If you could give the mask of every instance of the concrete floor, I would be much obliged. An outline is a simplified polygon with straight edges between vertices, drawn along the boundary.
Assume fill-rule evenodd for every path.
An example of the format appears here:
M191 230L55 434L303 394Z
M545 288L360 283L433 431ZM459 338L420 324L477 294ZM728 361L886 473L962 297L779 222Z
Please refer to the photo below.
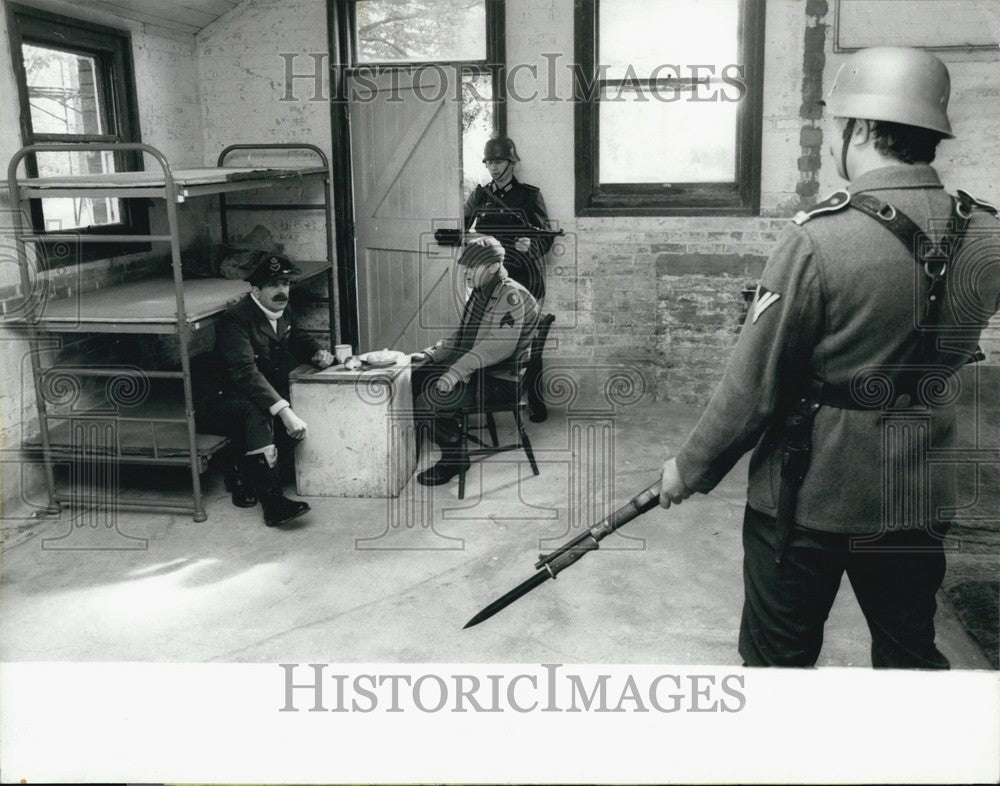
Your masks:
M612 502L617 506L656 478L661 459L677 448L700 412L696 408L655 404L626 409L613 418L593 412L570 421L557 410L545 425L528 425L541 463L540 477L532 477L520 451L496 456L473 468L466 500L457 500L457 482L428 492L412 480L398 502L378 499L308 498L313 512L298 525L279 530L263 527L259 511L233 508L216 471L204 476L209 520L201 524L179 515L120 513L116 529L74 527L69 513L58 520L6 520L1 568L0 659L8 661L562 662L740 664L735 645L742 600L740 527L746 475L745 460L710 497L698 496L671 510L651 512L603 542L602 548L484 624L464 632L462 626L479 609L532 575L535 557L577 532L601 506L586 476L613 478ZM845 580L830 618L820 666L868 666L870 641L864 620ZM938 613L939 646L957 668L989 668L989 663L944 603ZM584 512L579 522L569 513L569 498ZM501 438L512 431L501 415Z

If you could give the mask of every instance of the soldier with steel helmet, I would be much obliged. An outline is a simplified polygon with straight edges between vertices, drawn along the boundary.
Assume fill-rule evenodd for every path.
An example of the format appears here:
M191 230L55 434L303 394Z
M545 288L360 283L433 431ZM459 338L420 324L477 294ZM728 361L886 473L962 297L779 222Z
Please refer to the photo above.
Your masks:
M943 541L955 503L954 477L944 465L931 466L926 451L954 444L956 371L975 358L981 330L1000 307L1000 228L994 207L959 190L949 195L931 164L940 141L953 137L947 111L951 81L946 66L932 54L916 49L881 47L855 52L842 64L826 99L826 133L838 173L851 185L797 216L782 234L767 263L724 377L700 420L676 456L663 463L660 504L665 507L714 488L744 453L753 450L743 531L745 595L738 650L748 665L812 666L820 655L825 621L845 572L870 628L872 665L879 667L947 669L949 663L934 643L935 596L945 573Z
M497 237L505 251L505 266L511 278L525 287L540 305L546 294L544 257L554 243L552 235L519 235L517 229L549 229L549 220L543 196L537 187L520 182L513 173L520 160L513 140L508 137L499 137L486 141L483 162L492 178L489 184L475 188L464 204L465 227L477 233ZM542 358L540 348L529 359L527 390L530 418L539 423L547 418L547 412L538 382L541 372Z

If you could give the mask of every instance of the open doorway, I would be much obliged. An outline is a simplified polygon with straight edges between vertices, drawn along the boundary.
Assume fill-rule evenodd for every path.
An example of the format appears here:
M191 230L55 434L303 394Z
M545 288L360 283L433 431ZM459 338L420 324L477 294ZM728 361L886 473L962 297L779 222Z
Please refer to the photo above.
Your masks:
M338 252L342 291L348 290L349 324L344 336L353 335L361 350L382 348L366 345L370 342L383 343L427 332L413 327L402 330L398 308L390 308L394 324L373 322L373 308L387 292L375 292L371 269L364 269L376 246L394 244L411 256L411 263L381 261L381 280L405 286L424 280L423 299L428 299L427 268L432 266L433 249L419 249L419 235L445 225L458 226L462 219L462 201L485 176L481 161L485 140L505 132L504 89L504 0L350 0L330 3L335 39L330 50L341 67L350 111L334 111L335 147L349 147L350 155L341 157L342 176L335 181L352 184L341 197ZM395 159L410 158L395 175L409 179L382 196L397 203L374 205L369 192L363 205L359 197L360 180L374 186L372 166L385 167L384 145L411 145ZM450 105L438 107L438 117L405 102L418 103L430 98ZM422 196L424 211L398 201L415 187ZM454 145L454 158L428 152L439 144ZM414 94L413 85L443 85L443 97L430 90ZM454 113L459 125L455 136L440 112ZM458 162L457 190L454 198L440 194L457 187L451 171ZM362 104L373 101L382 105L377 113ZM415 124L426 123L424 136L418 135ZM382 169L381 178L391 177L388 169ZM430 321L442 322L440 313Z

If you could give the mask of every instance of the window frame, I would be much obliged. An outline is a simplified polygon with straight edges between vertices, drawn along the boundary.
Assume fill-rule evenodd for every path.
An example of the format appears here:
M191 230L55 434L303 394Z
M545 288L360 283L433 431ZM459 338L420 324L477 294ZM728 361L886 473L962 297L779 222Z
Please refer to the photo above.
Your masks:
M22 144L90 142L141 142L131 37L128 32L9 2L7 12L9 42L18 95ZM35 133L32 125L30 101L22 47L25 43L58 50L95 59L98 73L96 80L105 134L65 134ZM148 200L114 197L119 203L121 220L116 223L57 231L85 235L142 235L150 232ZM95 243L79 244L79 260L85 261L150 250L151 245L144 243ZM141 171L144 167L141 151L119 151L114 153L115 171ZM30 199L30 209L33 231L39 235L56 233L46 229L41 199ZM30 155L23 160L27 177L38 177L37 157ZM47 258L55 244L41 241L39 245Z
M574 41L576 62L582 75L594 82L589 86L575 83L575 211L577 216L649 216L760 215L762 104L765 0L740 0L738 42L747 92L737 106L736 177L734 182L602 184L599 179L599 96L604 85L635 84L647 88L649 80L634 81L629 79L601 80L597 78L600 0L575 0ZM686 80L659 80L684 83Z
M486 15L486 48L485 59L478 60L357 61L357 22L356 7L358 0L347 0L346 16L350 65L346 71L349 76L363 70L369 71L377 75L395 70L414 71L427 66L437 66L456 69L461 77L490 75L493 82L494 128L496 135L505 136L507 127L506 98L505 0L484 0Z

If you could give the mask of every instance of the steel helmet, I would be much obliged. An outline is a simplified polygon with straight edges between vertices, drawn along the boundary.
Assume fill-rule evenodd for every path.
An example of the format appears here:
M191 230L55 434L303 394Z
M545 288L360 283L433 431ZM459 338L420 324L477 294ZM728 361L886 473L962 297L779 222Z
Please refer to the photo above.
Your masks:
M519 160L513 140L508 137L499 137L490 139L485 144L483 161L484 163L488 160L507 160L513 163L518 163Z
M950 86L949 70L937 57L923 50L899 47L874 47L855 52L847 58L838 71L825 102L828 110L833 116L893 122L938 131L950 139L954 136L947 114Z

